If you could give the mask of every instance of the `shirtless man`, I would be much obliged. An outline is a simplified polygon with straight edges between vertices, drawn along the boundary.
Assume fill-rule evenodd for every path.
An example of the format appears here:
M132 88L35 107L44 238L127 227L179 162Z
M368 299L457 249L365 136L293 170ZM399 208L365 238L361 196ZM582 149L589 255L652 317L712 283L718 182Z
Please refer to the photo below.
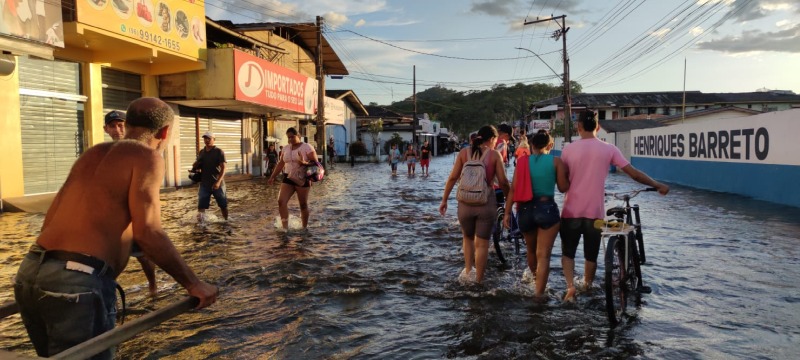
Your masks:
M104 120L105 124L103 128L106 133L115 141L124 138L125 132L125 113L117 110L113 110L105 115ZM148 289L151 296L157 295L157 289L154 264L146 257L137 244L133 241L132 245L131 256L137 258L148 281ZM129 228L125 231L124 236L132 236L130 225Z
M142 98L132 102L128 108L125 139L97 145L88 149L74 164L66 181L56 196L45 217L40 235L23 260L14 281L15 298L24 324L39 356L51 356L114 328L116 312L116 278L125 267L129 258L133 238L152 261L170 275L193 296L199 299L198 310L216 302L218 291L217 287L201 281L183 260L161 226L159 192L165 171L162 153L168 142L168 132L175 115L168 105L156 98ZM112 359L114 350L108 349L94 358ZM133 237L122 236L131 225Z

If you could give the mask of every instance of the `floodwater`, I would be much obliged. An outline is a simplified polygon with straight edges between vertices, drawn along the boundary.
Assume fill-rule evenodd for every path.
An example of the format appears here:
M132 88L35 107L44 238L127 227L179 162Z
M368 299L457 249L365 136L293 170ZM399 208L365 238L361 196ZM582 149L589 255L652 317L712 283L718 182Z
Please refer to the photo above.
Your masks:
M575 304L561 304L565 284L560 263L560 240L556 239L547 303L534 303L529 285L521 282L523 261L517 258L513 268L501 270L493 253L484 286L462 285L456 280L463 265L454 194L446 217L436 211L454 156L434 158L430 177L404 176L390 177L389 164L341 164L311 190L309 231L276 231L278 186L267 186L263 179L228 184L232 218L228 223L213 221L198 227L194 220L196 188L187 188L162 194L164 223L173 241L200 277L221 286L220 300L209 309L183 314L120 345L118 359L268 359L345 359L386 359L469 358L481 359L580 358L795 358L800 347L800 249L800 209L738 197L675 186L667 197L645 192L633 202L641 204L648 263L643 269L645 283L653 288L625 325L610 330L605 313L601 280ZM41 225L43 215L0 214L0 304L13 298L10 280ZM159 294L155 300L147 297L146 280L134 260L118 280L127 291L130 319L179 300L186 294L163 271L158 272ZM0 320L0 348L22 354L34 354L17 315ZM611 174L607 184L608 191L617 192L640 187L623 175ZM291 200L290 211L299 216L296 199Z

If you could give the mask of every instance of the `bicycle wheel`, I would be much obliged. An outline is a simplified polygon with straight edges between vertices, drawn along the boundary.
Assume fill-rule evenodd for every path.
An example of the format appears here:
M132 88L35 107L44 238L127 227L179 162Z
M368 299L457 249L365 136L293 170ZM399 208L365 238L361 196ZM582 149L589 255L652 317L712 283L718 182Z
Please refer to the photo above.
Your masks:
M614 327L621 322L626 308L628 291L626 281L626 269L624 245L624 237L620 236L613 236L609 238L607 249L605 256L605 285L606 309L610 324Z
M641 229L641 227L640 227L636 229L636 241L638 245L639 255L639 259L641 264L645 264L646 260L645 252L644 248L643 239L643 235Z
M524 237L519 229L518 221L518 217L512 213L512 229L509 233L513 239L514 249L516 255L522 255L522 250L526 250L525 245Z
M502 249L501 243L504 238L504 228L503 224L504 214L504 210L501 206L497 211L496 219L491 237L494 245L495 251L499 259L505 266L506 260L503 254Z
M630 246L628 251L629 257L629 265L627 269L627 275L631 290L638 291L643 284L641 270L639 253L637 250L637 241L630 241L629 244ZM630 232L628 235L632 240L636 236L634 232Z

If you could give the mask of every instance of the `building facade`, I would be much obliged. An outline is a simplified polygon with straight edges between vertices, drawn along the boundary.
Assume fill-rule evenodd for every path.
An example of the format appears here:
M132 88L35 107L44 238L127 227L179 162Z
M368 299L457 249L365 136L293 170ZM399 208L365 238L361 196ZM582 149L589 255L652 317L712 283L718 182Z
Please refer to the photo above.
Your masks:
M0 149L5 154L0 161L0 199L55 193L60 188L77 157L89 147L110 139L103 131L103 117L109 110L125 110L131 101L142 96L158 97L170 104L178 115L171 133L171 144L164 153L167 169L163 186L178 186L190 183L186 175L202 144L200 135L206 131L215 132L216 144L226 152L229 174L260 174L263 149L268 139L285 140L285 130L293 125L314 144L319 83L327 75L347 75L346 69L325 39L317 46L317 27L313 24L254 24L236 25L227 21L215 22L206 18L204 3L171 0L135 7L128 1L96 2L89 0L44 2L45 8L26 20L4 7L0 30L0 105ZM322 67L316 68L318 49L322 49Z

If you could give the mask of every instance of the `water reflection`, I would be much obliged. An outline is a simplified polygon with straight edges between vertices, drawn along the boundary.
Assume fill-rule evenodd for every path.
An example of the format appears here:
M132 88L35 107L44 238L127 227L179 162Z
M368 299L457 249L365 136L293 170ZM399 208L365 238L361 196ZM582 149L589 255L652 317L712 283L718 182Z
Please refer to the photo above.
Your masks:
M796 244L800 210L729 195L676 187L667 198L650 193L639 195L649 264L643 268L645 282L654 289L628 323L612 331L607 327L602 290L598 287L579 297L577 304L561 304L564 288L559 245L554 248L547 303L534 304L529 285L521 281L524 259L515 259L512 267L503 271L492 253L484 286L462 285L456 280L463 264L454 200L446 217L438 216L437 209L452 156L433 159L430 177L391 176L387 164L358 164L354 169L343 165L330 172L323 183L314 185L309 202L311 217L308 231L276 231L278 186L267 186L263 179L228 184L231 220L197 226L194 219L196 189L184 189L162 194L164 223L175 244L199 275L222 286L220 302L207 310L182 315L121 345L117 357L126 359L181 358L475 358L627 358L635 356L658 358L741 357L789 358L795 355L800 331L798 285L792 280L800 271ZM0 216L0 276L9 280L41 225L42 215L4 214ZM168 305L185 294L165 273L158 271L159 296L148 298L145 278L134 261L118 280L126 288L133 316ZM0 321L0 348L33 354L17 316ZM610 176L608 191L622 191L639 187L623 175ZM0 282L0 302L11 298L10 281ZM289 204L291 214L300 214L294 199Z

